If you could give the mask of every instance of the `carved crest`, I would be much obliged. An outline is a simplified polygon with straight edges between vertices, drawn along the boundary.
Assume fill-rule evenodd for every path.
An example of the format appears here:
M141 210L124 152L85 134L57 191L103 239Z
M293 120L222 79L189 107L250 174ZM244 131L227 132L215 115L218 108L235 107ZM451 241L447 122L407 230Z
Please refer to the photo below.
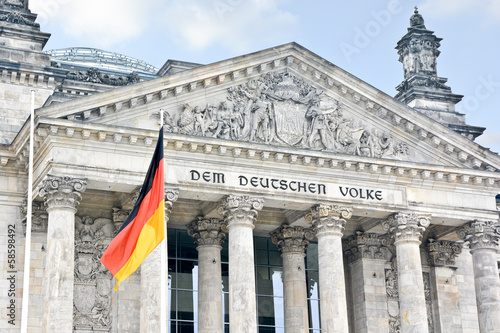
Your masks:
M395 140L391 134L366 124L349 116L341 102L327 96L301 78L286 72L265 73L256 79L252 79L242 84L228 88L227 100L212 104L198 106L187 103L182 106L182 110L174 110L164 111L165 127L166 131L192 135L297 147L329 151L347 154L383 158L407 159L410 152L406 144Z

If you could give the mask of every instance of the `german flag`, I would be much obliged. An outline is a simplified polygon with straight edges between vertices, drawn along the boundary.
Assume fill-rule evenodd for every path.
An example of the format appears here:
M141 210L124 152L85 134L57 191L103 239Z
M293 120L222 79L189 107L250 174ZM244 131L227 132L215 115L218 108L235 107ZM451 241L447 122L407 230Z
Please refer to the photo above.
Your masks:
M143 185L136 203L132 211L100 259L102 263L112 274L116 278L118 282L115 288L116 292L120 283L130 276L140 265L145 258L164 240L166 232L164 218L164 169L163 126L160 131L157 145Z

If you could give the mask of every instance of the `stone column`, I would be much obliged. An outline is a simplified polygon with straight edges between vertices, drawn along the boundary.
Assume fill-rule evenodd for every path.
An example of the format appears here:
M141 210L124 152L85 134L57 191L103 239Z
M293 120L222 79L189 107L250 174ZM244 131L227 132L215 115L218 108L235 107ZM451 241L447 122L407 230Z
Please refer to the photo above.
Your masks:
M401 333L429 333L423 276L419 244L420 246L423 231L430 223L430 218L413 213L406 214L400 213L396 213L382 223L385 230L388 230L393 238L396 249L396 255L398 274L398 287L400 307L401 329Z
M500 223L496 221L473 221L465 225L458 233L460 237L469 242L470 251L472 255L474 273L476 297L478 309L480 333L498 332L500 328L500 285L497 262L498 244L500 237Z
M258 212L263 208L263 199L245 196L228 195L220 201L218 211L224 218L227 224L229 239L229 306L230 328L230 332L247 333L257 333L257 327L254 257L253 235L254 223L257 217Z
M322 333L341 333L348 332L348 320L343 259L342 244L341 238L346 222L352 215L352 209L335 205L325 205L321 204L313 207L310 213L306 215L306 221L313 224L314 231L318 240L318 261L320 293L321 321L321 329Z
M193 221L189 224L187 229L188 233L194 240L197 245L198 257L198 333L218 333L223 332L223 319L222 288L221 281L222 277L221 266L221 256L222 244L226 237L227 226L224 221L214 218L208 218L198 217L198 219Z
M380 236L376 234L357 232L356 234L349 237L345 244L345 253L350 269L353 304L354 330L357 333L384 333L389 332L389 323L387 291L385 285L385 264L390 259L391 255L388 248L383 245L384 241Z
M161 277L161 248L159 246L148 255L141 265L141 300L140 323L140 333L153 333L160 332L161 322L161 295L160 291ZM165 224L169 219L173 204L178 198L178 190L173 190L165 189ZM165 254L165 262L166 275L168 278L168 254ZM166 327L168 327L168 309L165 318L167 320ZM166 236L164 242L168 241ZM164 288L168 289L168 285ZM168 307L168 299L167 306Z
M435 298L433 309L435 321L434 324L434 332L438 333L453 332L462 332L462 325L461 314L459 306L459 296L458 283L456 273L455 259L460 254L462 249L461 245L455 242L442 240L436 241L430 238L427 245L429 256L429 263L431 266L430 276Z
M309 332L308 306L307 299L307 289L305 263L304 259L306 250L310 240L314 239L314 234L313 230L300 227L292 227L284 225L280 227L271 233L271 240L279 249L282 253L283 263L283 277L282 277L284 288L284 309L285 331L288 333L305 333Z
M45 278L45 306L43 328L43 332L72 332L73 326L74 255L75 215L81 199L81 194L86 190L86 180L67 177L48 176L42 183L38 194L44 199L48 214L46 259Z

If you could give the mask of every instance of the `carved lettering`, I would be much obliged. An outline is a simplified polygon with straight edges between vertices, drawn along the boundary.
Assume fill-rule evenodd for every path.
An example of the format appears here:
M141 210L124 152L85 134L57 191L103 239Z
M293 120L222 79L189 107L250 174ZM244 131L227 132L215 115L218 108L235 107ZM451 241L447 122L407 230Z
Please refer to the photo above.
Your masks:
M375 199L380 201L383 200L382 191L380 190L374 190L359 188L347 187L339 186L340 193L341 193L343 197L347 197L363 199L370 200L375 200Z

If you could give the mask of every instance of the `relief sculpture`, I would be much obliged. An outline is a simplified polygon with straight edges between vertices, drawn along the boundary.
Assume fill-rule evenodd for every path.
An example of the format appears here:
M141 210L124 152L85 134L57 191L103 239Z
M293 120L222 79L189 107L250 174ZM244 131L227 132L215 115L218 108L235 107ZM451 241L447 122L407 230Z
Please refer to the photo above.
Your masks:
M406 159L410 153L407 145L394 139L391 134L367 125L349 116L344 106L340 101L324 96L323 92L305 82L304 80L287 72L267 73L256 79L252 79L245 83L228 88L228 99L215 104L208 104L203 106L184 104L179 113L174 110L164 113L166 131L217 138L323 150L347 154L380 158Z
M74 310L73 314L74 332L109 332L111 328L111 303L112 277L108 270L102 265L99 259L107 246L106 239L113 236L114 226L111 220L103 218L92 219L91 217L86 216L82 218L76 217L75 258Z

